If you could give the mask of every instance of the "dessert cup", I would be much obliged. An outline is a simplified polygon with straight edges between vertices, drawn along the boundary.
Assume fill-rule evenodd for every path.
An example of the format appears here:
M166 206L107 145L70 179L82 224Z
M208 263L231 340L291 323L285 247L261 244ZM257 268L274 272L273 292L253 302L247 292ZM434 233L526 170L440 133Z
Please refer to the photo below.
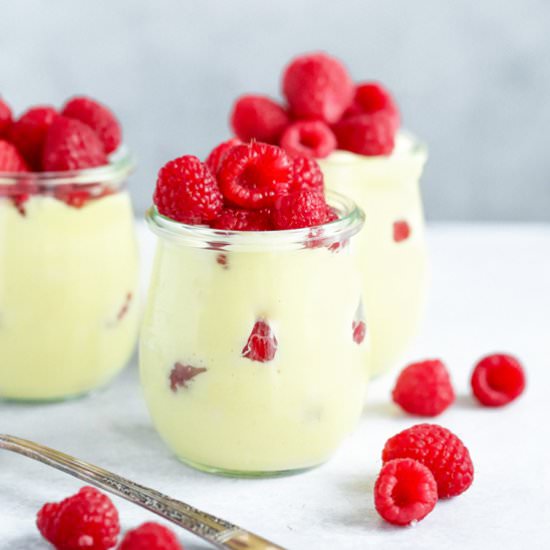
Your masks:
M363 213L348 199L333 193L328 202L340 213L340 219L322 226L295 230L255 232L233 232L177 223L160 215L154 206L146 213L149 225L159 238L149 295L140 340L140 367L143 390L153 422L164 441L184 463L211 473L249 477L271 476L298 472L324 463L355 426L364 402L368 340L362 333L361 282L355 254L356 235L363 223Z
M0 398L27 401L53 401L80 395L105 384L126 364L134 348L137 333L138 311L137 297L138 267L132 208L124 183L133 167L132 155L121 149L107 166L69 172L0 174Z

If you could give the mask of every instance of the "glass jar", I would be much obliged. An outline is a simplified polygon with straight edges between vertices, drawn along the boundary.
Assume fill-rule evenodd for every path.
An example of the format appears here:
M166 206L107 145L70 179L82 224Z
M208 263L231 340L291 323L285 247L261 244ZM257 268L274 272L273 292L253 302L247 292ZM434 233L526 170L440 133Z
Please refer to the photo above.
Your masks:
M319 161L328 189L349 195L366 213L365 227L357 239L363 274L363 294L371 331L372 354L370 363L373 376L390 370L405 352L419 329L426 297L427 283L427 253L424 232L424 221L419 182L427 157L426 147L402 132L398 137L394 152L391 156L367 157L343 151L336 151L326 159Z
M70 172L0 174L0 398L30 401L58 400L80 395L105 384L126 364L134 349L138 320L138 265L133 216L130 199L124 184L133 166L133 159L126 151L119 151L108 166Z
M176 223L162 216L152 207L147 214L148 223L159 239L140 343L141 380L150 414L161 437L182 461L201 470L229 475L250 476L276 475L310 468L324 462L353 428L361 413L366 385L365 361L368 347L361 305L361 284L356 260L354 236L363 225L363 214L351 201L335 194L328 201L340 213L341 219L316 228L265 232L230 232Z

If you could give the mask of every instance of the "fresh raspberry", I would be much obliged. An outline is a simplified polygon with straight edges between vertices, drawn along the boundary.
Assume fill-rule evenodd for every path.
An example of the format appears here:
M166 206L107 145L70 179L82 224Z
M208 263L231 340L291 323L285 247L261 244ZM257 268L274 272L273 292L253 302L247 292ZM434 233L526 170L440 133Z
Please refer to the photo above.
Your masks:
M38 171L42 169L42 165L43 151L48 132L54 120L58 117L58 113L53 107L47 106L38 106L30 109L26 112L16 121L13 124L10 131L10 140L17 148L25 159L28 164L33 170Z
M117 550L183 550L182 546L178 541L174 533L169 529L155 522L147 522L136 528L127 532L120 545Z
M308 189L282 196L278 199L273 212L273 221L276 228L281 230L292 229L296 229L321 225L326 223L328 215L328 208L323 195L316 190L306 190Z
M418 424L401 432L389 439L386 443L382 453L382 459L384 463L397 458L411 458L417 460L430 469L437 483L439 497L444 498L458 495L465 491L472 484L474 473L473 465L468 450L457 436L448 430L438 425L432 424Z
M398 243L406 240L410 237L411 233L411 229L409 223L405 220L399 220L394 222L393 227L393 240Z
M249 210L231 207L224 207L219 216L211 223L211 227L221 230L238 231L266 231L272 229L271 217L271 213L269 209L255 210Z
M428 515L436 505L438 498L437 484L431 471L425 466L416 460L405 458L392 460L384 464L375 483L374 490L374 501L376 509L383 519L393 524L403 526L419 521Z
M281 137L280 145L285 151L291 155L303 155L316 158L325 158L336 149L337 144L336 139L332 131L323 121L315 120L306 120L302 121L298 121L288 126Z
M341 116L352 101L354 94L354 84L345 67L337 60L323 53L314 53L300 56L296 58L286 67L283 77L283 92L290 106L292 113L296 118L315 119L321 119L328 123L334 123L339 120Z
M264 362L269 362L275 357L278 345L278 341L269 324L264 320L260 319L255 323L251 333L246 344L242 350L242 356L253 361Z
M324 181L323 174L319 165L314 159L303 155L300 155L292 157L292 182L290 188L290 192L305 190L313 190L323 194L324 188Z
M376 112L378 113L356 115L342 120L332 127L336 136L339 148L345 150L366 156L389 155L393 150L395 142L395 129L393 128L391 119L385 112Z
M46 171L62 171L83 169L106 165L108 160L102 143L91 128L78 120L57 116L48 131L44 145L42 160L42 168Z
M474 395L482 405L492 407L497 407L505 405L516 399L524 390L526 383L524 370L521 364L515 357L505 354L494 354L483 358L476 365L472 374L471 381L471 385Z
M356 321L352 321L352 325L353 341L359 345L364 341L366 334L366 323L361 320Z
M285 109L280 105L269 97L257 95L245 95L237 99L233 107L230 119L232 129L237 137L246 142L252 140L273 144L277 144L283 131L289 123L289 118Z
M449 407L455 400L455 395L449 374L444 364L439 360L427 360L425 361L411 364L404 368L398 378L392 393L393 401L408 413L421 416L437 416Z
M59 503L50 503L43 506L37 515L37 526L43 537L55 546L56 550L79 550L83 549L98 550L106 550L115 546L120 529L118 513L112 502L106 495L91 487L82 487L78 493L65 499Z
M154 197L154 202L161 214L179 222L191 224L201 224L215 219L221 211L223 204L222 196L215 178L205 164L195 156L187 155L168 162L159 172Z
M400 124L400 117L399 110L395 101L389 91L379 83L375 82L366 82L356 86L355 91L354 99L351 105L344 114L344 118L363 113L371 114L371 113L383 111L391 118L394 129L397 130Z
M13 173L28 172L29 170L24 159L14 145L4 140L0 139L0 172L9 172Z
M221 191L226 199L233 204L245 208L259 209L272 206L277 197L287 192L292 178L292 164L290 159L281 148L263 143L252 142L234 147L226 156L218 173L218 179Z
M0 98L0 138L9 136L8 135L13 121L12 117L12 113L11 109L7 103Z
M225 141L221 143L212 150L206 159L205 163L210 170L212 174L216 176L222 163L225 158L227 154L234 146L242 144L242 141L237 138L232 138L232 139Z
M122 138L122 133L120 125L117 119L110 109L104 105L88 97L74 97L66 103L61 112L63 116L78 120L91 128L97 135L103 144L105 152L109 154L116 150L120 145Z
M207 371L207 369L202 367L195 367L177 362L173 367L169 377L171 390L175 392L181 387L186 389L189 387L188 382L192 381L197 376Z

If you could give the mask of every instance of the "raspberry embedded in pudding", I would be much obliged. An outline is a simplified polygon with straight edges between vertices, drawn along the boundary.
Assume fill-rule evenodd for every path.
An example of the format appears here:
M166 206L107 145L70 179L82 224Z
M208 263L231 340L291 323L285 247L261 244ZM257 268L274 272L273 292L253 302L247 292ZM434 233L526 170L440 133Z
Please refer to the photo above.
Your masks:
M186 389L190 386L188 384L198 375L207 371L207 368L189 366L178 362L174 366L171 371L169 376L170 388L173 392L177 392L180 387Z
M397 243L402 242L406 240L410 237L412 231L409 223L405 220L399 220L394 222L393 227L393 240Z
M366 335L366 326L363 303L361 299L359 305L356 310L355 317L352 323L352 330L353 340L356 344L360 345L364 342Z
M262 362L268 362L274 359L278 346L278 341L269 324L265 320L259 319L255 324L249 337L247 342L242 351L242 356L253 361Z

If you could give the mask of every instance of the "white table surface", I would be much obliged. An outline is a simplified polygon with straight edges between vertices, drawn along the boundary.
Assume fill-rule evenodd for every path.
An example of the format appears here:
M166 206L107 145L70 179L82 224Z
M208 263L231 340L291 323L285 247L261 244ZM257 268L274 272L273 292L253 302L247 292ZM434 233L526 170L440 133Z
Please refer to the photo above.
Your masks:
M29 406L0 403L0 431L33 439L102 466L255 531L292 550L429 549L550 549L550 225L431 225L429 227L433 281L425 326L408 358L441 357L448 363L458 395L457 404L436 420L459 434L470 449L476 472L474 484L464 495L438 504L432 514L414 528L395 528L383 522L373 508L372 487L380 465L380 453L386 438L420 420L402 414L388 400L395 373L373 383L360 425L328 464L303 475L279 479L257 480L224 479L192 471L175 460L153 431L139 388L135 362L107 389L81 400L51 405ZM48 549L35 528L35 513L44 502L59 499L77 490L82 484L71 477L24 458L6 453L0 454L0 549ZM514 405L498 410L482 409L473 402L468 391L469 374L474 361L483 354L498 350L513 352L523 360L528 373L528 390ZM116 497L124 530L155 517ZM145 275L150 265L154 240L140 227ZM181 531L181 539L187 550L203 550L210 546Z

